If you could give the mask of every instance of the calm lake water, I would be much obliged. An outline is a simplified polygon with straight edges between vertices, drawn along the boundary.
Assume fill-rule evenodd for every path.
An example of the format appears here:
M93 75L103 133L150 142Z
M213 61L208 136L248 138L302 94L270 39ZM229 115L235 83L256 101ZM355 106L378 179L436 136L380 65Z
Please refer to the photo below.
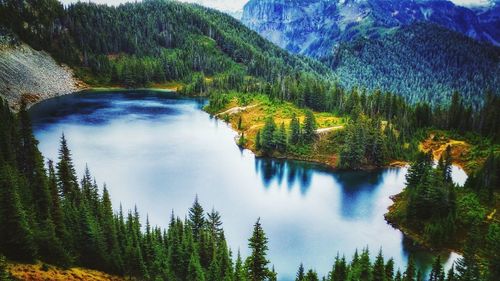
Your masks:
M78 174L82 176L86 163L100 184L107 183L115 209L121 203L126 210L137 206L145 221L146 213L153 225L167 226L172 210L183 218L197 195L207 211L213 208L221 212L227 239L233 251L241 250L242 255L248 255L247 242L256 219L260 217L265 231L269 238L269 257L277 270L280 280L292 280L300 263L315 269L322 275L330 270L337 252L350 257L355 250L368 246L374 256L381 247L385 255L394 257L397 267L404 267L411 252L424 270L432 260L432 253L416 247L397 230L386 223L383 216L391 202L389 197L400 192L404 185L406 168L396 168L365 172L338 172L310 163L256 158L249 150L240 150L234 142L235 132L223 122L212 118L201 110L205 100L176 98L172 93L144 91L78 93L48 100L30 109L39 146L45 156L56 161L60 137L63 131L68 140ZM466 177L462 170L454 168L454 178L462 184ZM457 254L444 253L448 266Z

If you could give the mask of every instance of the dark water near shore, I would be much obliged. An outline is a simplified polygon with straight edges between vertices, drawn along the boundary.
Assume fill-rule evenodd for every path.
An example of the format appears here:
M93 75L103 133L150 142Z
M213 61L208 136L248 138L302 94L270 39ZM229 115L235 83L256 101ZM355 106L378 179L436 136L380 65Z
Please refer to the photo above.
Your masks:
M200 109L206 101L178 98L170 93L145 91L79 93L47 100L30 109L40 149L47 158L56 160L60 136L64 132L68 140L79 176L87 164L101 185L105 180L116 208L121 203L126 210L136 205L145 219L146 213L153 225L167 226L171 210L183 218L197 194L206 210L214 208L221 212L227 239L234 252L240 249L243 256L248 254L247 243L254 223L259 216L269 240L269 257L279 274L280 280L292 280L301 261L307 268L312 267L322 275L330 269L337 252L350 257L356 248L369 247L373 257L381 247L385 255L395 257L396 268L405 266L409 253L413 254L421 268L427 268L432 260L432 253L416 247L397 230L386 223L383 216L391 202L389 196L399 193L403 189L406 167L357 172L332 171L320 165L302 162L256 158L250 151L238 149L234 141L235 133L224 123L214 119ZM462 183L466 177L462 171L454 168L454 178ZM449 265L456 255L447 253L444 258Z

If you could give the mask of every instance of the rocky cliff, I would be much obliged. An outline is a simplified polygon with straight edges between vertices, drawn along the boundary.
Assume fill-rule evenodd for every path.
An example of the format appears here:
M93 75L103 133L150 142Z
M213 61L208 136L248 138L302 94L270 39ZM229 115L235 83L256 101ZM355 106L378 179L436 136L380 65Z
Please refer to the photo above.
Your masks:
M500 44L500 35L497 27L498 21L493 21L500 11L489 8L480 15L469 8L458 6L449 1L439 0L251 0L245 5L242 19L243 23L277 45L292 52L318 57L329 54L334 46L340 42L350 41L359 37L376 38L397 28L417 22L431 22L461 33L480 41L487 41L496 45Z
M16 40L9 36L0 35L0 96L7 100L11 107L15 109L19 107L21 100L25 100L29 106L40 100L73 92L81 89L86 86L75 78L72 71L69 67L59 64L46 52L35 50L29 46Z

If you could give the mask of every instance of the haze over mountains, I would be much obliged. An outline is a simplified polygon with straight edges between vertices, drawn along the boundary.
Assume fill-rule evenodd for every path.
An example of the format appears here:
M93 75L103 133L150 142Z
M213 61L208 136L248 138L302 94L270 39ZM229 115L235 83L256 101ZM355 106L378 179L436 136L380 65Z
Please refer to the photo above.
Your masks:
M500 45L500 13L498 1L490 1L488 5L484 5L472 9L455 5L452 1L432 0L423 1L413 0L301 0L284 1L280 0L251 0L245 5L242 19L243 23L277 45L292 52L316 57L320 57L330 54L332 49L337 43L349 41L362 37L367 38L379 38L399 27L418 22L431 22L466 35L479 41L484 41L496 45Z

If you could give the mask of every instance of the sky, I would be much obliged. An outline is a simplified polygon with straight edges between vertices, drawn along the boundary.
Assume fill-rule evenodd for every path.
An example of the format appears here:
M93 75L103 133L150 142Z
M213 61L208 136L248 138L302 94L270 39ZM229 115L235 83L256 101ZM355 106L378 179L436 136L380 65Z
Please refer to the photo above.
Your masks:
M237 11L242 10L243 7L248 0L179 0L177 1L196 3L209 7L225 11ZM473 5L479 5L488 3L488 0L450 0L458 5L470 6ZM89 1L102 4L106 4L115 5L126 2L133 2L136 0L80 0L83 2ZM65 4L76 2L79 0L59 0Z

